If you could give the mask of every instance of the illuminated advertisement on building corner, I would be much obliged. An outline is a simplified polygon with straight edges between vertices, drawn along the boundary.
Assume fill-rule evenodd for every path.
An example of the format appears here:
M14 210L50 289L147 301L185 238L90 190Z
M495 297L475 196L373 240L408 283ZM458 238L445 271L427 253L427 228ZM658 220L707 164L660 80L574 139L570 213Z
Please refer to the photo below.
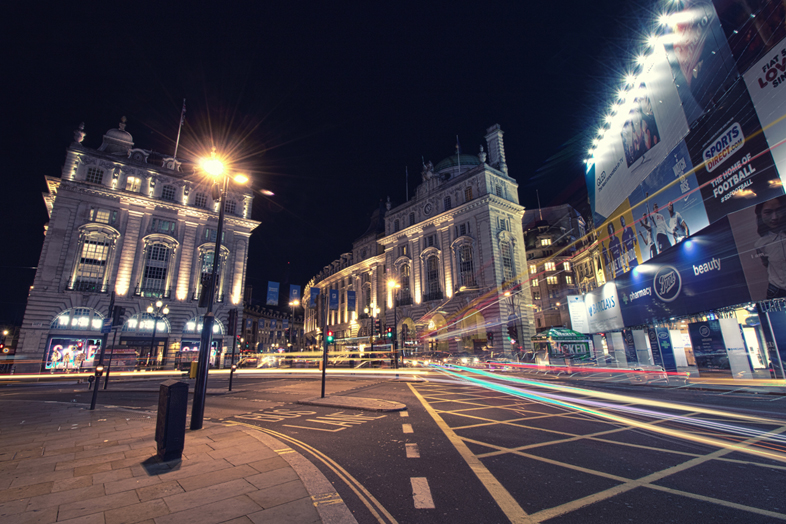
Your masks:
M584 314L571 315L571 322L574 330L584 333L597 333L611 330L622 329L624 325L616 287L612 282L582 296L576 296L577 299L583 299ZM586 328L581 324L586 317ZM569 313L571 303L569 299ZM582 326L586 331L581 331Z
M595 224L599 227L627 197L688 133L689 128L663 47L661 47L648 56L635 83L624 95L627 102L621 106L627 113L617 115L599 144L595 157L595 165L587 172L587 183Z
M691 124L716 103L716 97L727 89L737 76L736 65L713 4L708 0L687 0L683 10L669 17L670 22L666 29L667 38L665 48L686 117Z
M636 203L632 213L634 217L641 262L649 260L662 251L678 243L688 236L706 227L709 223L696 177L693 173L693 165L685 142L681 141L669 154L667 158L632 192L629 200Z
M705 208L709 221L713 222L728 214L783 194L783 187L751 100L743 81L738 81L718 102L714 109L700 118L686 140L693 164L697 166L696 177L700 185Z
M786 138L786 118L782 118L786 113L786 40L781 40L762 59L746 72L744 76L750 96L761 124L773 158L781 177L781 182L786 176L786 145L779 143Z
M662 253L652 262L640 265L634 270L617 279L617 291L621 302L622 316L626 326L651 324L673 317L678 317L706 310L709 303L715 308L749 302L750 296L746 282L739 277L742 268L728 220L724 218L695 235Z
M760 59L771 56L770 51L781 46L783 40L786 36L786 26L783 22L786 18L786 6L782 1L764 0L716 0L715 6L720 18L725 35L739 71L745 73L761 64ZM750 13L758 13L754 18Z

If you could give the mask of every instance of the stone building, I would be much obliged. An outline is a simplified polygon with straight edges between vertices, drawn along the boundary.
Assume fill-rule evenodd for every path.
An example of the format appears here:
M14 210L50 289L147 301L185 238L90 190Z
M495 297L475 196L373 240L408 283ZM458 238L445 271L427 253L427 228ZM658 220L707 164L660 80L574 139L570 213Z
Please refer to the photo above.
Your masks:
M509 353L514 349L504 334L509 323L518 327L520 340L528 347L534 329L529 285L526 278L526 257L521 226L524 209L519 203L517 181L508 175L501 129L496 125L488 129L485 137L489 153L481 147L478 155L456 153L433 165L430 161L423 166L421 183L410 200L395 207L389 200L383 209L378 210L367 232L353 244L353 250L328 266L308 284L304 298L308 300L310 287L317 287L323 295L330 290L337 290L339 298L338 311L328 311L327 325L339 339L361 339L373 334L373 319L379 319L378 329L393 328L401 348L414 351L435 350L485 355ZM306 311L306 334L316 334L323 319L321 306ZM356 296L353 307L350 294Z
M27 362L26 369L55 371L91 366L102 337L102 325L110 316L110 300L126 310L118 325L108 336L108 343L127 348L126 353L137 354L138 364L150 367L172 367L180 351L198 350L203 312L198 306L201 276L212 269L218 221L219 203L214 183L193 164L135 146L124 117L118 128L107 131L97 150L84 145L84 124L75 133L74 142L70 144L60 176L45 176L48 191L43 194L49 217L39 263L26 308L17 354L18 363ZM231 184L224 202L225 216L215 308L214 348L219 354L228 332L227 321L229 309L242 307L249 238L259 223L250 219L253 192L249 189ZM153 304L154 314L146 312Z

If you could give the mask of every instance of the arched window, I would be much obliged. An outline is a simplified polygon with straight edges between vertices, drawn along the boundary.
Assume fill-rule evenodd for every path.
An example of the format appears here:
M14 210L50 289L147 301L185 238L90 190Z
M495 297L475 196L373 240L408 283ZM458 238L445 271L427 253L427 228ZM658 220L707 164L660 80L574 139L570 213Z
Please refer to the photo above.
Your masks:
M403 305L411 303L410 274L410 264L402 264L399 269L399 275L398 279L401 287L400 290L400 300Z
M71 330L100 331L102 327L104 316L97 311L91 308L72 308L64 311L57 315L50 324L50 329L55 330Z
M193 317L188 321L186 322L183 330L183 334L188 334L201 333L203 328L204 315L197 317ZM215 317L212 331L214 335L224 335L225 331L223 323L217 318Z
M67 289L78 291L102 293L107 291L109 274L106 268L111 267L111 262L114 249L119 233L113 228L96 224L87 224L80 229L77 256L71 278Z
M459 271L459 280L460 286L476 287L476 283L474 271L473 254L472 244L464 243L458 246L457 255L457 264Z
M197 299L201 291L201 279L206 278L212 274L214 258L214 246L210 243L205 243L198 249L198 266L200 269L199 273L194 276L198 279L194 283L194 298ZM229 252L227 248L222 245L218 268L219 280L215 293L215 302L223 302L226 288L226 282L228 281L227 268L227 261L229 256Z
M511 246L509 242L502 242L500 245L500 249L502 262L503 272L503 277L506 282L512 280L515 273L514 270L512 252Z
M178 245L175 239L166 235L158 234L152 234L144 239L145 245L143 255L143 265L136 290L135 295L147 297L166 298L170 297L170 291L172 276L175 272L173 266L174 254Z
M122 327L122 331L128 333L148 333L152 334L155 322L155 330L158 335L170 332L170 325L169 321L165 316L161 315L157 317L146 312L142 312L132 316L126 321Z
M441 295L439 281L439 258L435 253L426 258L426 290L427 292L425 300L434 300L441 299Z

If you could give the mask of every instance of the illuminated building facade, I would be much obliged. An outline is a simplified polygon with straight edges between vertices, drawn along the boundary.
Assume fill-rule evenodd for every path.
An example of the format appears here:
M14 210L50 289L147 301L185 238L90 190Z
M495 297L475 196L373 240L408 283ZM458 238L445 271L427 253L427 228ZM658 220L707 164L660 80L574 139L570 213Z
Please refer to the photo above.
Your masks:
M534 330L521 221L525 209L519 204L517 181L508 175L501 129L496 124L486 131L487 152L481 147L478 155L454 154L434 165L430 161L423 166L421 183L410 200L395 207L389 202L376 215L376 221L365 235L354 244L352 251L328 267L309 284L323 290L336 289L339 293L339 311L329 311L327 325L340 336L359 337L371 335L372 321L363 315L380 318L383 329L394 327L400 349L435 350L481 354L510 354L515 349L507 335L507 325L516 326L518 337L513 344L527 347ZM316 332L321 310L307 311L306 331ZM353 309L345 296L351 290L356 298Z
M108 130L97 150L83 145L85 134L83 125L75 132L60 176L45 176L48 191L43 196L50 217L33 285L29 295L16 358L29 371L59 371L92 366L104 321L110 318L109 305L113 293L115 306L126 308L122 323L109 334L108 344L126 348L126 356L136 354L140 365L153 368L173 366L178 352L198 349L201 329L201 314L198 306L201 277L212 269L220 203L213 201L213 182L204 180L194 166L149 150L136 148L123 120L118 129ZM242 305L249 237L259 223L250 219L253 194L249 189L230 188L225 204L223 243L219 258L221 276L216 293L214 346L220 349L227 332L228 310ZM154 318L146 309L160 300L162 304Z

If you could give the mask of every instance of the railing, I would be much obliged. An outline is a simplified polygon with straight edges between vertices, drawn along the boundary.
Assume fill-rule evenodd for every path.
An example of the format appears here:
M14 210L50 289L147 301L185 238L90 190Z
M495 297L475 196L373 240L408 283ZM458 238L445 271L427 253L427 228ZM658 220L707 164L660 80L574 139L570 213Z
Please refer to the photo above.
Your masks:
M171 297L171 288L165 288L167 289L145 287L137 286L134 291L134 295L137 296L155 298L165 298L167 299Z
M427 294L424 295L423 300L426 301L442 300L443 298L443 293L440 291L439 291Z
M66 290L71 291L87 292L100 293L107 293L108 289L108 285L104 283L100 283L87 281L76 281L66 286Z
M225 300L225 296L226 295L223 294L219 295L215 295L214 298L214 303L223 303ZM192 300L198 301L200 297L200 292L198 291L194 291L192 295Z

